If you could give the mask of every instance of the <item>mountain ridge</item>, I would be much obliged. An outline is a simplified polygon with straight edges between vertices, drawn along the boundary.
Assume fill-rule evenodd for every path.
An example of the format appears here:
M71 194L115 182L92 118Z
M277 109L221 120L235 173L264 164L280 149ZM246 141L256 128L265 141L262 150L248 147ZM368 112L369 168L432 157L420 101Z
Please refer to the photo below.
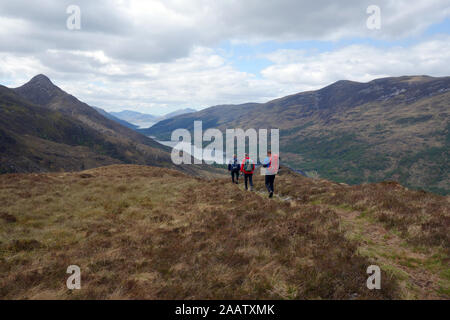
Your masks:
M303 92L272 100L265 103L251 104L214 106L192 114L178 116L161 122L146 130L139 130L144 134L154 136L161 140L169 139L172 131L179 128L193 130L193 120L203 120L203 129L250 128L280 128L280 146L284 161L293 168L305 171L315 171L325 178L340 182L355 184L380 181L388 179L396 180L409 187L422 188L447 195L450 191L450 183L448 159L450 146L448 135L449 121L450 77L404 76L377 79L364 83L349 81L339 81L319 90Z
M164 162L169 163L171 157L167 156L169 149L161 145L150 138L144 136L105 117L92 107L79 100L74 96L67 93L52 83L49 78L44 75L39 75L34 77L28 82L20 87L13 89L12 90L28 101L36 105L52 110L57 111L74 118L82 122L87 126L99 132L111 143L119 145L123 144L124 153L131 152L138 157L141 164L145 162L145 153L164 155ZM130 148L135 150L135 152L130 151Z
M44 75L37 75L21 87L11 89L0 85L0 131L2 135L0 142L0 150L4 151L0 156L0 173L62 171L75 171L107 165L125 163L158 166L172 168L195 175L221 174L218 169L203 165L193 166L176 166L172 163L170 154L171 149L158 143L152 139L103 116L97 110L64 91L52 83L50 79Z

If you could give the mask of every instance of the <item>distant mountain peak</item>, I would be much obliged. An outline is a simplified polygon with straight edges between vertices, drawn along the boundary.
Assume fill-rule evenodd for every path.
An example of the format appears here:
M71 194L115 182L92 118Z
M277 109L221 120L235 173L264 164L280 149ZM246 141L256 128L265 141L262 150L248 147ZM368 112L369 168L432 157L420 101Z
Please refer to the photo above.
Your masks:
M43 81L52 83L51 82L51 81L46 75L42 74L39 74L35 76L28 82L37 82L37 81L41 82Z
M56 87L52 82L46 75L43 74L39 74L35 76L27 83L24 85L43 87Z
M13 90L15 91L30 101L36 104L42 105L46 105L54 96L62 91L56 85L55 86L47 76L43 74L40 74L33 77L32 79L22 86Z

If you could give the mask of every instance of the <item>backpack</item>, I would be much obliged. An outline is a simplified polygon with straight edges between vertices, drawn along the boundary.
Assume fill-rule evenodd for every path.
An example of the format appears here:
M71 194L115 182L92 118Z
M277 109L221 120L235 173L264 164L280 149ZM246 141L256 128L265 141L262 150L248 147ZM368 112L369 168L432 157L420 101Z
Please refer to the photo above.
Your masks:
M253 163L249 160L251 159L246 159L244 165L244 171L249 172L251 172L253 169Z

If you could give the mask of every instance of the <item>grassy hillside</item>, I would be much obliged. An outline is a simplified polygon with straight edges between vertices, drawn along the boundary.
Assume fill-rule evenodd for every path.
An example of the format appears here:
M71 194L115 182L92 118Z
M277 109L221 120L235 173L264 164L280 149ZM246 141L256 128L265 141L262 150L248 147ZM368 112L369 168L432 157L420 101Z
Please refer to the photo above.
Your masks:
M173 170L145 166L115 165L76 173L10 174L0 176L0 274L0 299L31 298L86 299L135 298L158 299L266 299L346 299L449 298L448 240L449 214L449 198L418 192L408 191L396 184L387 183L354 187L301 177L284 170L276 179L277 196L270 201L262 190L262 177L256 176L257 192L246 192L225 178L215 179L196 178ZM382 289L371 291L366 288L366 267L376 263L382 267ZM82 290L70 291L65 288L66 268L72 264L81 266Z
M450 192L450 177L449 158L450 154L449 125L450 77L437 78L421 76L378 79L367 83L340 81L320 90L300 93L282 98L263 104L253 104L212 107L193 114L179 116L157 124L144 132L162 139L169 139L172 131L179 128L193 129L193 120L202 120L204 130L211 127L220 128L223 132L227 128L280 129L280 145L283 161L292 167L306 171L317 171L322 177L339 182L354 184L381 181L388 179L398 181L407 187L420 188L445 195Z
M331 209L340 217L346 237L357 241L358 253L370 259L374 259L383 270L389 270L396 275L404 298L431 297L450 297L450 233L450 196L445 197L422 191L412 191L392 181L352 186L340 183L334 183L321 179L311 179L289 172L277 178L276 188L280 199L296 203L309 204L325 209ZM256 181L258 191L264 191L263 177L258 175Z

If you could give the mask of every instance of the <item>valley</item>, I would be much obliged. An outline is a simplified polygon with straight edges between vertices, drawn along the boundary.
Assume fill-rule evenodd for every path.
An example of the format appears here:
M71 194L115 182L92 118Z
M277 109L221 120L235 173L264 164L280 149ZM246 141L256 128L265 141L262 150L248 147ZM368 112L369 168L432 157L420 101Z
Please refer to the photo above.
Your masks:
M416 1L248 1L140 1L0 1L0 5L0 301L4 315L50 309L42 300L57 300L73 315L97 317L142 314L153 319L238 319L257 318L288 319L309 314L354 315L347 305L371 300L395 306L397 300L429 300L450 301L450 0ZM399 303L400 314L415 313L422 306ZM384 307L363 306L365 312L387 315ZM118 300L128 300L134 307L125 309ZM17 308L30 302L33 308Z
M407 78L388 80L399 86L398 81L409 89L399 89L380 100L381 89L369 102L360 96L373 91L373 84L360 88L359 95L345 94L348 85L358 87L363 84L339 82L319 93L304 93L262 104L216 107L163 120L151 128L142 130L111 116L104 109L93 108L58 88L45 76L39 75L17 90L0 86L0 201L0 299L449 299L450 200L447 194L448 178L448 92L443 89L449 79ZM275 182L275 197L268 199L263 177L256 171L254 192L244 191L243 186L231 184L228 172L218 165L174 165L170 156L172 143L154 140L167 137L172 128L193 129L194 120L202 120L204 129L215 126L223 130L232 126L271 129L274 123L280 123L282 163L320 173L308 178L283 165ZM66 288L66 268L75 264L81 269L82 289L73 291ZM372 265L381 266L382 288L370 291L366 285L367 268ZM328 107L316 101L315 108L308 104L315 99L323 101L328 93L333 101ZM437 193L414 189L422 186ZM420 88L409 88L412 82L420 84Z
M294 168L304 171L315 171L323 178L350 184L357 184L387 180L395 180L408 187L425 190L446 195L450 190L450 178L449 155L450 149L449 126L450 77L438 78L418 76L379 79L366 83L347 81L339 81L320 90L300 93L261 104L228 105L211 107L192 114L183 115L162 121L152 127L141 132L154 136L161 140L169 140L171 131L181 128L193 131L194 120L202 120L204 129L217 128L223 131L227 128L268 128L280 129L280 149L285 163Z

